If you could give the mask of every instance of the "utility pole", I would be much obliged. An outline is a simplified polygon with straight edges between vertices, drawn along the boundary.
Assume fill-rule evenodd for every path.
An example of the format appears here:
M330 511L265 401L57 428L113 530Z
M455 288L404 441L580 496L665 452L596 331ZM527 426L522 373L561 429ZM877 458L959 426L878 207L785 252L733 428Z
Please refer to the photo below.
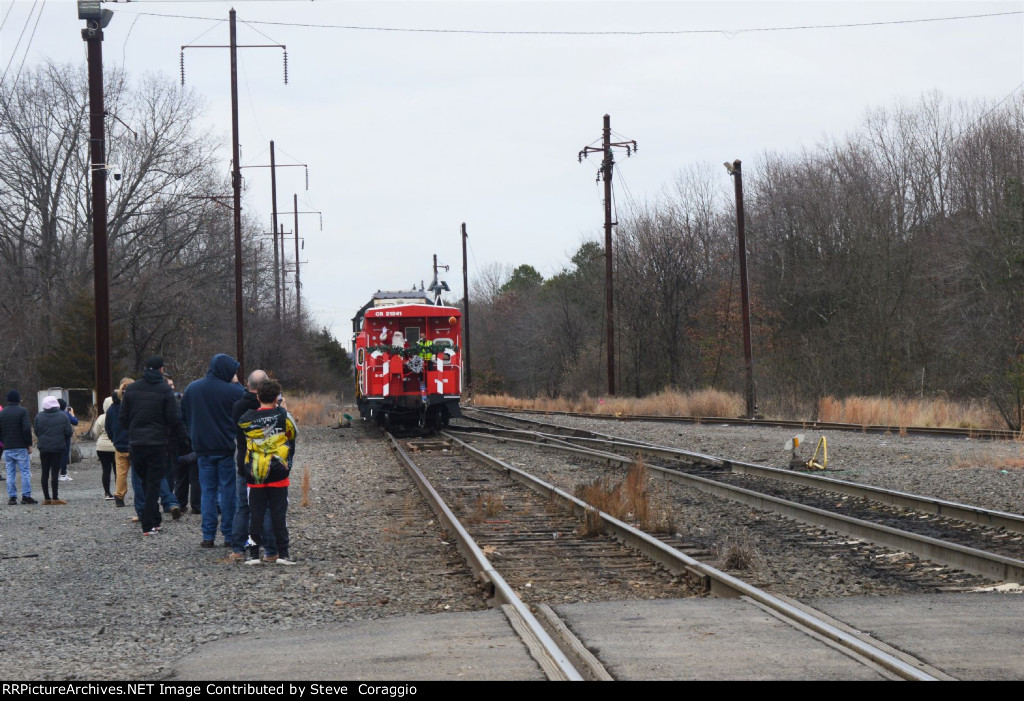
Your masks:
M740 273L741 303L745 369L746 418L755 418L757 413L756 397L753 376L753 366L750 321L745 238L741 161L737 159L730 163L726 162L725 167L734 180L737 217L738 245L738 254Z
M283 222L280 225L281 264L281 321L286 321L286 312L287 308L286 295L286 284L285 275L286 261L284 255L284 241L285 233L283 227ZM275 235L275 250L278 244L278 240Z
M451 267L447 265L439 265L437 262L437 255L433 254L433 280L429 289L435 296L434 304L441 305L441 293L444 291L451 291L446 282L438 280L438 272L439 268L443 268L447 272Z
M276 192L276 170L274 140L270 140L270 162L272 194L272 231L276 232L278 229L278 220ZM276 243L277 240L275 235L274 257L275 301L275 319L279 324L281 317L281 287L279 284L279 264L278 249ZM283 271L280 277L283 284Z
M612 227L618 223L612 221L612 206L611 189L614 164L613 147L625 147L628 157L637 150L637 141L611 142L610 114L603 117L603 135L601 148L588 146L579 152L578 157L579 163L591 153L603 153L603 158L601 168L598 174L598 180L604 181L605 244L606 272L605 290L608 390L609 395L616 395L615 364L615 332L613 304L613 264Z
M236 13L233 7L229 12L229 42L231 75L232 128L232 175L234 222L234 256L236 358L240 364L238 372L239 377L243 377L245 367L242 274L241 205L241 185L238 104L237 53L239 46L237 42ZM185 74L184 53L185 48L226 48L218 45L183 45L181 49L181 81L183 86ZM281 48L284 52L284 83L287 84L287 51L285 46L280 44L269 45L244 45L245 48Z
M271 172L272 206L272 224L271 228L274 238L274 275L275 297L275 320L280 323L282 313L283 301L283 291L285 283L284 260L284 243L283 236L278 246L279 214L277 207L276 167L306 167L306 185L307 191L309 182L308 169L308 163L276 164L275 142L270 140L270 163L242 166L244 168L270 168Z
M297 193L293 193L294 231L295 257L295 277L296 299L296 319L301 326L301 290L300 267L299 230L299 225L297 203Z
M467 255L467 236L466 224L463 222L461 226L462 242L463 273L464 291L464 303L462 332L463 342L463 362L465 374L465 388L470 395L472 384L471 377L469 332L470 322L470 308L468 290Z
M299 318L301 324L301 290L300 269L301 265L300 256L300 243L298 217L299 214L316 214L320 216L320 230L323 231L322 218L322 212L318 210L309 210L301 211L297 209L297 192L293 196L293 209L295 232L295 273L296 295L296 313ZM304 247L304 239L301 247Z
M96 402L101 403L112 390L111 364L107 220L107 178L108 166L105 153L105 115L102 52L103 30L112 19L113 11L100 8L100 2L78 2L79 19L86 20L86 27L80 32L87 45L90 123L90 149L91 167L94 284L95 344L95 362Z
M232 106L232 156L233 168L232 172L234 239L235 315L236 333L236 358L239 362L238 377L244 377L245 360L244 353L244 330L242 282L241 196L242 182L240 168L237 63L236 11L232 8L229 13L230 33L231 96Z

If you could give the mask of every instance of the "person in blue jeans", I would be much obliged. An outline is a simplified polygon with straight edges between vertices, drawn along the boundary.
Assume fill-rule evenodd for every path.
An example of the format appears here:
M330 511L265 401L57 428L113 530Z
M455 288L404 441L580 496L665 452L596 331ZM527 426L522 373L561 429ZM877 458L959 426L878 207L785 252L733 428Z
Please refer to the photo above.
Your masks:
M232 420L233 405L245 394L237 379L239 362L228 354L216 354L211 359L206 377L189 383L181 399L181 414L197 457L201 489L202 537L200 547L213 548L218 525L227 546L231 546L233 524L236 508L236 467L235 456L237 427Z
M161 481L159 491L159 499L163 512L171 514L176 521L181 515L180 505L175 494L170 490L166 476ZM145 485L133 465L130 469L133 497L133 503L137 516L141 519L145 503Z
M227 558L227 562L244 562L247 555L247 546L251 545L249 534L250 524L249 487L244 473L247 457L247 445L245 433L237 425L238 420L248 411L261 408L257 394L258 388L270 378L265 371L258 369L251 372L247 379L247 392L233 405L232 414L233 420L236 425L236 462L237 466L236 485L236 509L233 525L232 548L233 552ZM278 551L272 525L270 510L266 510L263 531L263 546L267 561L273 562L277 561Z
M16 390L11 390L7 396L7 404L0 413L0 440L5 446L3 455L6 466L6 478L8 498L8 505L18 505L17 494L16 476L20 474L21 482L22 504L35 504L39 503L31 495L30 460L33 439L31 421L27 410L20 405L22 395Z

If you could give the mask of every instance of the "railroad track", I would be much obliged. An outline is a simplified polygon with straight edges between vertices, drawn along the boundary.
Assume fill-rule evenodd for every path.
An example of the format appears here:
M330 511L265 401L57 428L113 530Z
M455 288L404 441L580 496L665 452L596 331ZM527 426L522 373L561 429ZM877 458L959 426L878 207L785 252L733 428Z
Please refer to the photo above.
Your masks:
M501 429L490 425L481 436L563 452L627 469L639 456L663 458L674 463L674 468L647 465L652 475L806 523L917 556L996 581L1024 582L1024 516L994 511L797 472L754 465L696 453L531 421L531 431ZM493 424L492 418L475 420ZM540 428L561 434L543 433Z
M803 421L710 417L696 417L649 415L614 415L594 413L533 410L482 406L462 408L517 414L549 416L566 416L613 421L630 422L642 421L649 422L703 424L712 423L758 427L787 428L795 430L830 430L880 434L961 437L976 439L1007 440L1021 439L1024 433L1006 429L901 426L814 421Z
M405 441L389 436L392 446L472 568L493 603L500 607L550 679L612 679L611 675L558 618L550 605L563 602L637 598L695 596L710 592L717 595L739 597L871 667L887 678L924 680L949 679L947 675L796 602L766 592L692 557L702 552L674 536L655 537L588 504L553 485L508 464L446 433L446 441ZM480 461L492 469L482 471L474 461Z

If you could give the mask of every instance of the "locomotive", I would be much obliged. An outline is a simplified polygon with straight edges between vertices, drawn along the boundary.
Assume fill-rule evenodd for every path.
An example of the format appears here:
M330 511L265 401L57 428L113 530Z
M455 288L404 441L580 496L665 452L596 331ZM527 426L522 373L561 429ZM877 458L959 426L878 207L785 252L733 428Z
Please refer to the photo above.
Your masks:
M430 433L446 426L451 418L461 416L459 405L462 387L462 358L461 313L459 309L434 303L423 292L379 292L357 314L353 321L356 392L357 404L362 418L386 427L417 428Z

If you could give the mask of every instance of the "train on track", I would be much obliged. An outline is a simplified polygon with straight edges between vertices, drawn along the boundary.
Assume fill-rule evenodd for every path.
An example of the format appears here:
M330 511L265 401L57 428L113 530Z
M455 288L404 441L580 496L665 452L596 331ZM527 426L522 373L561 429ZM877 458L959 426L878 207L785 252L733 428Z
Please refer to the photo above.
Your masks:
M462 391L462 345L461 310L432 301L423 291L393 292L378 291L353 319L356 398L361 417L387 428L419 429L424 432L433 432L448 425L450 418L461 416L459 405Z

